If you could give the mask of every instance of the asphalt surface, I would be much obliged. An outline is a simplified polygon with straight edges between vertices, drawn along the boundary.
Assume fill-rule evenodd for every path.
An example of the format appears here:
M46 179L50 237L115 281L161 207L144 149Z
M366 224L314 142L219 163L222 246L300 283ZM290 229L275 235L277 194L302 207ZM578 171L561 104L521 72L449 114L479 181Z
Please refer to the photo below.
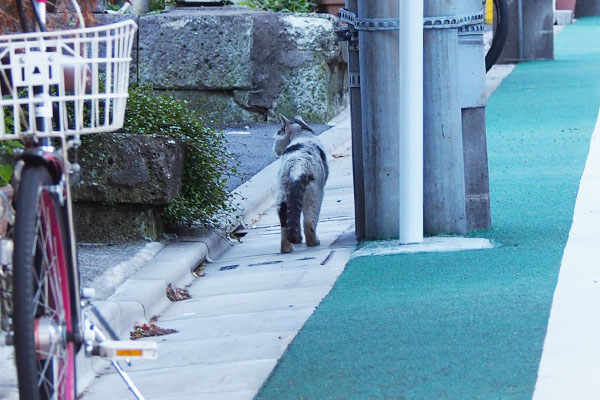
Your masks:
M273 138L280 127L280 123L264 123L233 127L220 127L225 133L228 145L228 149L233 153L235 157L229 164L230 170L237 169L237 173L230 175L227 184L227 188L230 192L247 181L266 166L274 161L278 158L272 150ZM331 127L327 125L318 123L308 123L311 128L318 134Z

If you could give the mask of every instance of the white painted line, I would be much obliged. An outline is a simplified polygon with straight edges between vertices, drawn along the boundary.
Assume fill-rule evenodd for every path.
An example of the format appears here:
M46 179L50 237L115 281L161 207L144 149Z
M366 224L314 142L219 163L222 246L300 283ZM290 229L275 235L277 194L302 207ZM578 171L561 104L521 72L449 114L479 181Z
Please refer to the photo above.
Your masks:
M600 248L598 242L600 232L600 114L592 137L590 149L581 181L575 207L573 222L562 260L557 286L555 291L533 399L537 400L570 399L600 399L600 380L597 375L600 370Z
M426 237L422 243L412 244L402 244L398 241L378 241L370 243L359 249L353 253L351 258L371 256L403 254L433 252L446 252L472 250L489 249L494 247L492 243L487 239L480 238L446 237Z

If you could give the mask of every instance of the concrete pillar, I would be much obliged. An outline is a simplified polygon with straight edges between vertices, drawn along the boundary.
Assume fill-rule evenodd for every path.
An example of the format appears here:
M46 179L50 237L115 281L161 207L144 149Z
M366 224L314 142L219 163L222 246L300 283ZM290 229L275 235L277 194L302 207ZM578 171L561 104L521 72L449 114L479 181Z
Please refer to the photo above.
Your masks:
M576 18L582 17L593 16L600 16L600 0L577 0L576 4L575 13Z
M458 78L461 113L465 178L465 201L467 225L467 230L477 230L486 229L491 226L491 216L489 190L489 181L486 136L485 107L487 102L485 91L486 78L483 33L483 25L471 25L459 29L458 36L458 66L459 74ZM481 10L481 0L457 0L457 15L475 14Z
M507 0L510 24L506 43L503 51L499 58L498 63L512 63L527 60L554 59L553 36L553 0Z
M485 116L485 107L476 107L474 108L463 108L461 113L462 119L465 174L465 184L467 227L468 230L480 230L492 227L489 188L489 180L487 150Z
M398 30L372 31L360 30L359 34L360 74L362 115L362 131L365 209L365 238L369 240L398 238L399 228L399 197L398 150L399 146L398 129L399 124L398 113L399 104L398 97ZM394 0L358 0L358 17L371 19L384 18L398 18L398 2Z
M459 98L459 86L457 78L459 74L457 58L458 50L458 30L454 29L425 29L424 36L424 207L424 232L429 235L452 234L465 234L467 230L465 199L465 177L463 151L461 109ZM456 0L426 0L425 5L425 17L456 15Z
M360 72L358 40L358 32L350 24L349 27L352 37L348 42L348 59L349 91L351 115L352 147L354 188L355 220L355 228L358 241L365 239L365 203L363 157L362 132L361 96L360 83ZM358 0L346 0L346 9L357 15L358 7Z

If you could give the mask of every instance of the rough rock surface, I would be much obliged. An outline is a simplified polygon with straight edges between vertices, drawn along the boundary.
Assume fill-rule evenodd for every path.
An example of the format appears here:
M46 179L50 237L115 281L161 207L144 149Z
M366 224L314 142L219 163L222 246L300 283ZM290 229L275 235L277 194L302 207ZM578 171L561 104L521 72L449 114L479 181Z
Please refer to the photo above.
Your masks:
M112 204L166 205L180 193L184 158L184 149L182 144L173 139L158 135L137 135L118 133L106 133L92 136L85 140L78 152L81 168L81 181L74 186L73 197L76 202L92 202Z
M138 83L162 90L171 90L176 96L186 98L192 106L221 123L241 123L276 120L280 113L288 115L303 115L307 120L325 122L338 113L347 104L346 55L335 34L336 18L326 14L298 14L265 12L234 7L181 8L161 15L140 17Z
M139 24L139 84L146 84L158 89L235 89L252 87L251 42L251 36L253 20L249 15L218 15L207 13L191 13L176 12L142 17Z
M171 90L167 91L157 90L157 92L166 94L181 100L186 101L189 107L200 111L205 118L215 124L219 125L232 123L237 124L241 122L247 123L262 122L265 120L263 113L255 111L241 105L237 93L246 93L249 91L210 91L188 90Z
M278 114L293 115L298 114L297 110L302 110L301 114L307 120L324 122L336 115L346 105L346 59L338 44L332 17L324 15L320 18L303 15L288 15L284 14L279 18L283 25L283 31L289 42L289 49L283 53L280 62L280 68L282 80L281 92L275 101L276 105L270 114L270 119L278 118Z
M144 240L156 240L163 231L160 215L160 208L150 206L121 204L112 205L95 202L79 202L74 205L75 226L78 242L87 243L119 243Z
M105 25L122 21L129 19L131 19L139 25L139 17L135 15L127 14L95 14L94 18L96 25ZM139 32L138 30L134 39L134 43L132 49L131 56L132 60L130 64L130 78L129 80L130 84L137 84L138 79L137 75L138 71L138 48L137 44Z

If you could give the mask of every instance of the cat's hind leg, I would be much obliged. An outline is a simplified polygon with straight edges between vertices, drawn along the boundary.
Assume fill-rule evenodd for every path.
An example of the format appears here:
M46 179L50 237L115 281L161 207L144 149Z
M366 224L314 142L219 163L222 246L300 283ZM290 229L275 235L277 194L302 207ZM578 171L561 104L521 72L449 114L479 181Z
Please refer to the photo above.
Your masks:
M281 253L289 253L293 251L293 245L287 238L287 204L285 201L278 204L278 213L280 221L281 229L281 247L280 249Z
M316 231L316 222L311 222L305 221L304 224L304 229L306 240L307 247L308 246L318 246L320 245L320 241L317 236Z
M310 200L305 197L305 202L303 212L303 222L304 234L306 238L306 242L307 246L320 246L320 241L316 233L322 199L316 192L316 195L311 196Z
M303 203L306 198L305 194L308 178L304 173L297 179L290 179L286 198L287 204L287 215L286 232L287 240L292 243L297 244L302 243L302 236L300 222L301 214L303 211Z

